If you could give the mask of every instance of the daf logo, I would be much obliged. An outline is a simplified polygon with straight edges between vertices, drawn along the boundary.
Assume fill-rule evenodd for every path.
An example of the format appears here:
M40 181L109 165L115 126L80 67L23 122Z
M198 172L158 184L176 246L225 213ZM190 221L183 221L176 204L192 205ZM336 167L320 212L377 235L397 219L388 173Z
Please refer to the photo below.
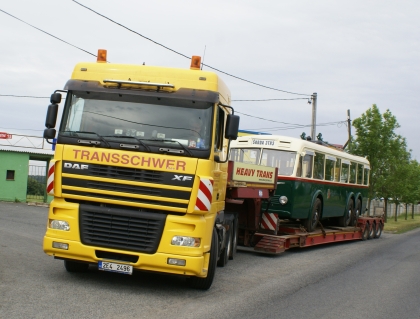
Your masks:
M80 170L88 169L88 165L83 164L79 164L75 163L76 164L68 163L64 163L64 168L77 169L82 169Z
M184 181L188 181L192 180L192 177L190 176L178 175L174 175L174 178L171 180Z

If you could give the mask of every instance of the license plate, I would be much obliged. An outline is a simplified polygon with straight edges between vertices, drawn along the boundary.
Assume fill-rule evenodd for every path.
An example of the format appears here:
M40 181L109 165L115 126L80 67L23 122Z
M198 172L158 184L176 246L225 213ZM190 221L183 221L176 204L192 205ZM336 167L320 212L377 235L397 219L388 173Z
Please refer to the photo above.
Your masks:
M131 275L133 271L133 266L124 264L113 263L111 262L100 261L98 264L98 269L103 271L107 271L120 273L127 274Z

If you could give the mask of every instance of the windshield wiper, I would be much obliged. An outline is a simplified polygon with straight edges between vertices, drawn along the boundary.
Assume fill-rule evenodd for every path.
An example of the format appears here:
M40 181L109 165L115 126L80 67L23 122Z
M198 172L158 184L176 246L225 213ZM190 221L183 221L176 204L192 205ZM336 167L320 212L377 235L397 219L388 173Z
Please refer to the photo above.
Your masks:
M115 135L111 135L109 136L105 136L105 137L122 138L129 138L134 139L149 152L151 152L151 150L149 146L145 144L142 140L132 136L127 136ZM124 144L120 144L121 147L124 147Z
M193 155L189 149L184 145L180 142L176 140L168 139L148 139L148 141L166 142L177 143L178 143L189 156L193 157ZM171 153L170 149L164 149L160 148L161 151L166 151ZM173 151L172 151L173 154L175 152Z
M72 133L69 135L77 137L79 136L76 134L92 134L96 135L99 139L101 141L109 148L111 148L110 144L100 135L95 132L85 131L64 131L60 133ZM78 142L79 144L83 144L98 145L98 141L94 141L84 140L79 139Z

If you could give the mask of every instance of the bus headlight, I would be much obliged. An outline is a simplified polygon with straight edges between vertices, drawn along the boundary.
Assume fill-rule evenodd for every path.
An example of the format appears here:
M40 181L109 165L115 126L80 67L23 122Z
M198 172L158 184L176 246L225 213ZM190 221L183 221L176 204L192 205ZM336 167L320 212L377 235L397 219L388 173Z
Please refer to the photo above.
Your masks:
M50 228L59 230L68 231L70 230L70 226L69 226L68 222L61 220L50 220Z
M174 236L172 239L171 244L173 245L180 246L195 247L199 247L201 243L201 239L199 238L190 237L186 236Z
M279 198L279 202L282 206L283 205L287 204L288 200L289 199L285 196L280 196Z

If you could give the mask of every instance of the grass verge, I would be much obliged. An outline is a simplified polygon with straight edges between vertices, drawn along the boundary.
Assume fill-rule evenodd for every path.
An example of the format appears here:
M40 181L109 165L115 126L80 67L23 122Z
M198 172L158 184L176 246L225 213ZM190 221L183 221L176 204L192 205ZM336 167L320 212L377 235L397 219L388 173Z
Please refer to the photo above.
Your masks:
M388 217L387 221L385 224L384 228L384 232L400 234L398 233L404 233L413 229L420 227L420 214L415 214L413 220L411 214L408 214L407 219L406 221L405 219L405 214L403 214L399 216L397 222L395 222L394 217Z

